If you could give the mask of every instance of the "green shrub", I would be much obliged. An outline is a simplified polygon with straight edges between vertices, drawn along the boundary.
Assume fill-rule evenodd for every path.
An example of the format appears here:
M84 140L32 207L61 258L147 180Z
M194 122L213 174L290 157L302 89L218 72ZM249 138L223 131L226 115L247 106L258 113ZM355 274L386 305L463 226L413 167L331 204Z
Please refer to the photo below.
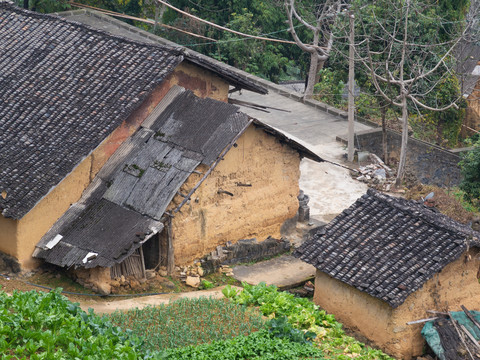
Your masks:
M467 153L459 164L461 168L463 179L459 187L464 193L464 199L473 204L478 206L480 202L480 140L475 144L473 150Z

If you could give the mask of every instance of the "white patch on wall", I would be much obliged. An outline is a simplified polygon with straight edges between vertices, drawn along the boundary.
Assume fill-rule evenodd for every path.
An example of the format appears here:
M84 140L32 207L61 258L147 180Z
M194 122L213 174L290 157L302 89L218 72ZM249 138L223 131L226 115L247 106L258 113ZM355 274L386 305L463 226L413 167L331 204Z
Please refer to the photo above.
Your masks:
M477 65L472 72L472 75L479 76L480 76L480 65Z

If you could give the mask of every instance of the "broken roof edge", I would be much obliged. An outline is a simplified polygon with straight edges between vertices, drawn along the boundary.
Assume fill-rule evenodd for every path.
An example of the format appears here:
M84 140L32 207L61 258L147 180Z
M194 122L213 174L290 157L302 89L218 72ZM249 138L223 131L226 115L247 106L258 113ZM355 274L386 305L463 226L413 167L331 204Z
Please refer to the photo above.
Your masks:
M249 117L250 120L251 118L253 123L256 127L260 128L271 135L275 137L282 143L286 144L299 152L302 157L305 157L317 162L324 162L325 160L304 145L303 145L298 141L289 136L280 130L273 127L255 118Z
M119 20L113 17L91 9L82 9L80 10L69 11L54 13L60 17L68 18L77 14L85 14L113 24L132 33L136 33L164 46L178 51L184 56L185 60L195 64L205 69L215 73L220 77L225 79L233 85L240 88L258 93L263 95L269 93L266 88L247 78L242 71L230 65L224 63L205 55L180 45L144 30Z

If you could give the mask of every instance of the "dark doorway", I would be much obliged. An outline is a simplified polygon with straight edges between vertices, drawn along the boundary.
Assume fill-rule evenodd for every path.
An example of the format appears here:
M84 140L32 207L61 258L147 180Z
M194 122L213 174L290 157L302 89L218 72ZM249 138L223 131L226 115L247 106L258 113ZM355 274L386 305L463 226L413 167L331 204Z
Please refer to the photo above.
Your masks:
M162 232L154 236L143 244L143 250L145 265L145 269L158 269L159 266L167 266L167 236L166 231L162 231Z

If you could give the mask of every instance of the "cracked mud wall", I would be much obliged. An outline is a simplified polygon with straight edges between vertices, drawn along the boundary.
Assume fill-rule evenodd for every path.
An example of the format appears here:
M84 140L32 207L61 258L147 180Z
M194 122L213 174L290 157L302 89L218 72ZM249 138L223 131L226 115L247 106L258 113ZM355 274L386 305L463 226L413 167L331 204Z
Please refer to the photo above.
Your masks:
M464 305L470 310L478 310L480 295L480 285L477 278L480 263L478 259L479 252L476 248L463 255L457 260L449 264L439 273L425 283L422 288L409 295L403 304L394 309L385 302L371 296L318 271L316 275L314 302L333 315L346 326L361 333L386 352L399 359L408 359L422 355L425 344L420 332L424 324L406 325L407 322L432 317L426 310L448 311L460 311L460 305Z
M284 221L295 216L298 209L299 178L300 174L299 168L300 158L298 152L280 143L277 139L252 125L238 140L236 147L232 147L221 162L192 196L190 202L184 205L180 212L175 214L172 222L174 238L175 264L184 265L211 252L219 245L223 245L228 241L234 243L240 239L255 238L259 241L263 241L269 236L280 238L280 229ZM179 191L186 195L204 175L192 174ZM170 212L182 201L183 197L177 195L169 207ZM209 168L203 165L197 169L204 174Z

